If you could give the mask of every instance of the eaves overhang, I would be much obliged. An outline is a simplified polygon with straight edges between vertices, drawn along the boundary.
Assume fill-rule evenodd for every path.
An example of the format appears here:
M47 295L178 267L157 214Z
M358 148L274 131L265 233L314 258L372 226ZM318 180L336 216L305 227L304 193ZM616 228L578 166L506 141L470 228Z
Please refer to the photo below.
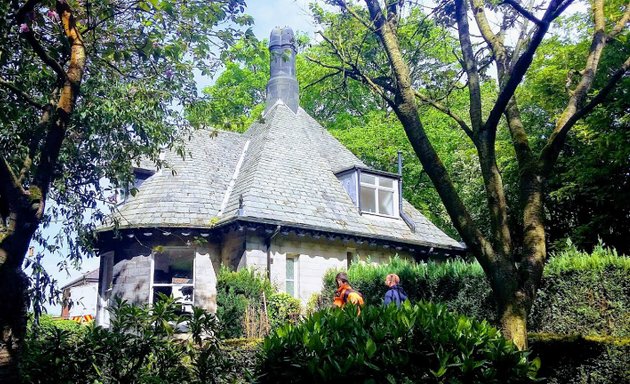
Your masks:
M367 244L371 246L394 249L398 251L408 251L421 257L425 255L460 256L466 253L466 245L456 246L425 241L401 239L389 236L377 235L368 235L347 230L340 230L281 221L282 220L265 219L242 216L218 223L212 227L171 226L149 227L135 226L123 227L99 232L97 246L102 250L108 249L111 241L137 238L141 241L146 241L151 237L155 235L163 237L176 236L183 241L192 243L195 239L200 238L210 240L219 238L224 234L231 231L267 233L272 233L279 230L281 235L295 234L299 237L309 237L315 239L327 239L331 241L353 242L358 245Z

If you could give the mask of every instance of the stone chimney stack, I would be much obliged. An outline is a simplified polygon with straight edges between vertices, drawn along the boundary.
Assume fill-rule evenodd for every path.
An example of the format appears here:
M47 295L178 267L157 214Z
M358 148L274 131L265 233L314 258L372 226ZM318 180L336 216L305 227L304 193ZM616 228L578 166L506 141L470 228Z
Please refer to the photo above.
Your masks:
M270 52L270 79L267 86L267 93L265 114L279 99L292 110L297 113L299 105L299 89L296 77L296 67L295 60L297 49L294 33L292 29L288 27L275 27L270 34L269 48Z

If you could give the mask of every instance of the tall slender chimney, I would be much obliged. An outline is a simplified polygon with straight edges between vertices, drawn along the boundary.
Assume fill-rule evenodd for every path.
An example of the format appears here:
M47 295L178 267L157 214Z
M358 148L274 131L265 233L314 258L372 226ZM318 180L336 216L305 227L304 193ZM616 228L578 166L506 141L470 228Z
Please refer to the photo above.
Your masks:
M269 48L270 52L270 79L267 86L266 113L279 99L292 110L297 113L299 105L299 90L296 75L295 57L297 52L296 44L293 30L288 27L275 27L270 34Z

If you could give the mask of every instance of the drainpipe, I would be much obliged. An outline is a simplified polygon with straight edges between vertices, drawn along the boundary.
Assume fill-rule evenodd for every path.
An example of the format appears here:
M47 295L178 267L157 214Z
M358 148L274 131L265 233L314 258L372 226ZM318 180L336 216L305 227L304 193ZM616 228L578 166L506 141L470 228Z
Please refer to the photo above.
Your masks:
M403 182L402 174L403 164L402 153L399 149L398 154L398 169L399 181L398 185L399 193L399 200L398 198L399 206L399 213L404 222L408 225L412 232L415 233L416 229L415 224L411 218L403 211L403 192L402 194L403 188L402 184Z
M267 276L269 280L270 282L271 280L271 255L270 248L272 240L277 236L281 229L281 225L277 225L274 231L270 236L265 239L265 243L267 254Z

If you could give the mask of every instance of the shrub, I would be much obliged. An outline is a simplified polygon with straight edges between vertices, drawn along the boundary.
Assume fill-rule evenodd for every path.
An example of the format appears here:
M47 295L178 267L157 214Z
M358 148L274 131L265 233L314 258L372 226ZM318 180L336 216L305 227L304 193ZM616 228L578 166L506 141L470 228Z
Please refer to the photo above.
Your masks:
M457 382L480 383L513 383L530 382L537 369L537 362L527 362L527 353L517 351L512 344L501 337L498 331L487 324L449 313L444 306L421 302L414 306L406 302L399 310L395 307L366 306L359 317L352 305L342 309L327 309L316 313L296 326L287 325L278 329L264 340L257 371L258 380L263 383L290 382L412 382L435 383Z
M528 327L530 331L560 334L593 334L630 337L630 262L630 258L617 255L615 251L604 247L600 243L590 255L571 248L559 254L551 256L545 268L544 276L530 315ZM353 264L348 272L352 286L363 293L368 305L380 305L387 288L384 284L385 276L390 273L398 273L411 301L423 300L442 303L450 310L480 320L485 319L496 325L495 303L489 285L479 264L459 261L419 263L393 258L388 265ZM325 275L324 282L323 298L331 303L334 291L334 276L339 271L331 270Z
M184 318L176 314L180 306L173 299L163 296L161 300L150 306L135 306L119 301L112 311L111 327L107 329L93 325L86 326L79 332L53 327L41 329L37 337L31 335L27 338L24 353L20 362L21 376L25 383L198 383L215 382L225 369L226 361L223 357L218 339L214 335L217 324L215 316L197 308L193 308L193 313ZM175 329L186 325L191 335L187 340L179 340L174 337Z
M295 298L288 294L283 292L275 293L269 298L268 307L267 307L269 315L271 329L275 329L287 323L296 324L300 319L302 309L300 300Z
M244 269L237 271L222 268L218 274L217 283L217 316L221 323L219 334L221 338L237 338L245 336L249 327L260 326L260 322L267 322L266 316L259 316L263 310L263 303L269 300L274 291L269 280L252 270ZM248 312L251 316L246 318Z
M620 337L630 337L630 258L617 255L615 251L604 247L600 243L590 255L571 248L552 257L546 267L545 274L530 316L530 330L537 332L563 334L606 335Z
M544 377L549 384L578 384L582 383L599 384L609 384L626 383L630 375L630 338L625 339L606 337L561 336L545 334L530 334L529 341L534 355L541 357L541 365L539 376Z
M384 285L386 275L393 272L399 275L402 284L412 302L423 301L439 302L446 305L448 309L477 319L486 319L493 322L496 316L494 308L494 301L489 286L481 268L477 263L469 263L459 260L451 260L444 262L417 263L394 257L388 264L374 265L362 263L353 263L348 271L352 286L363 294L367 305L382 305L384 295L388 288ZM324 277L324 289L321 296L331 306L335 288L334 277L339 270L329 270Z
M222 341L222 351L227 363L222 374L224 382L231 383L253 382L256 365L256 356L260 347L261 339L230 339Z

